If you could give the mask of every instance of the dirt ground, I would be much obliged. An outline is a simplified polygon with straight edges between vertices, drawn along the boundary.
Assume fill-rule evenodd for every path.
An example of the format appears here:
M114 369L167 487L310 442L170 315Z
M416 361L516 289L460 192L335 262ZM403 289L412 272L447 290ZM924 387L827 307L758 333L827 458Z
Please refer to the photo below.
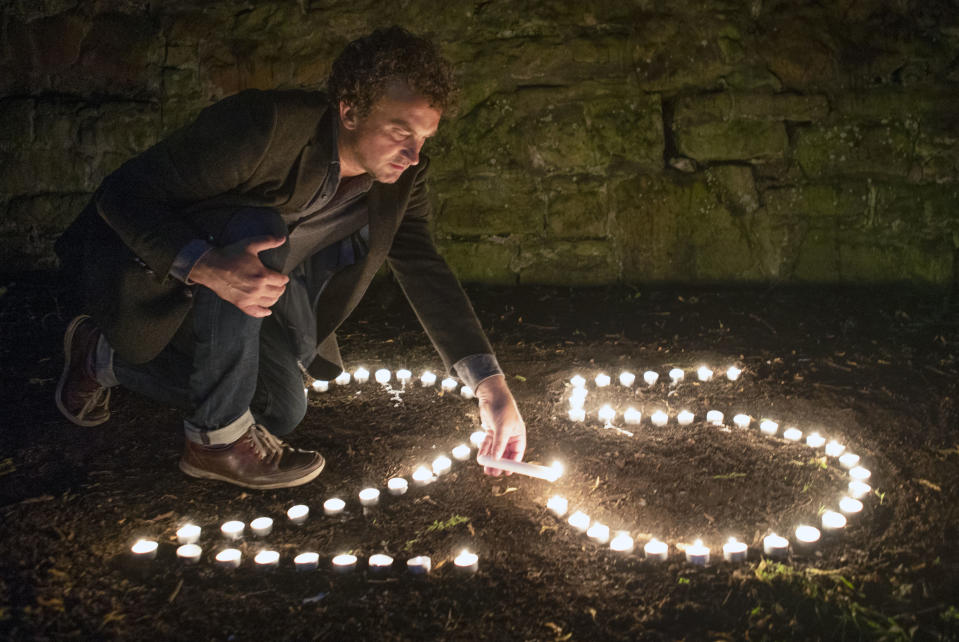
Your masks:
M956 304L939 294L891 290L771 289L470 289L471 297L506 372L528 427L530 461L563 460L567 473L554 484L524 477L488 478L474 462L460 462L436 481L364 512L356 498L357 490L402 474L467 440L478 424L475 402L413 385L396 400L375 382L310 394L310 411L290 442L323 451L328 466L318 480L301 488L260 492L186 478L176 466L182 444L179 412L119 390L114 392L111 421L97 428L78 429L60 417L51 400L61 365L60 340L72 312L68 294L57 290L49 274L8 276L0 285L0 367L3 405L0 445L0 635L10 639L428 639L559 640L956 639L959 634L959 509L955 504L959 467ZM339 334L347 367L442 371L438 359L395 286L383 281ZM783 564L762 559L762 538L772 530L791 537L797 523L817 524L821 509L834 508L850 474L820 450L760 434L756 423L763 417L840 440L873 472L864 511L812 553L793 553ZM615 530L630 530L638 550L625 555L590 541L544 508L554 492ZM217 568L211 556L224 545L217 528L227 518L248 521L263 514L278 522L269 538L242 540L243 564L234 572ZM614 377L609 389L590 388L587 423L568 421L569 378L578 373L590 379L602 371ZM189 519L203 526L204 558L194 567L177 563L175 529ZM604 427L594 416L599 402L644 410L644 421L628 435ZM141 535L159 540L159 557L148 565L132 561L128 547ZM712 561L704 568L687 563L681 548L697 537L712 548ZM731 534L750 544L747 562L723 562L720 547ZM644 561L641 546L654 535L671 545L666 563ZM378 551L394 556L397 568L380 578L367 571L365 559ZM451 559L465 546L480 555L475 576L456 572ZM618 386L619 372L659 371L658 385ZM281 552L279 570L255 571L251 557L263 547ZM319 571L297 574L291 557L307 549L320 553ZM349 550L360 558L357 571L332 574L329 557ZM311 505L311 518L300 528L285 523L284 512L295 502ZM406 558L431 555L434 570L419 579L405 572ZM323 517L321 503L334 495L348 500L344 517ZM708 426L703 417L710 408L726 412L726 428ZM696 382L694 369L704 363L718 370L713 382ZM687 380L672 388L664 382L671 367L685 368ZM647 414L658 408L671 412L667 426L652 427ZM718 372L734 362L744 371L733 383ZM674 414L684 408L696 414L691 426L679 426ZM755 418L747 430L730 425L735 412Z

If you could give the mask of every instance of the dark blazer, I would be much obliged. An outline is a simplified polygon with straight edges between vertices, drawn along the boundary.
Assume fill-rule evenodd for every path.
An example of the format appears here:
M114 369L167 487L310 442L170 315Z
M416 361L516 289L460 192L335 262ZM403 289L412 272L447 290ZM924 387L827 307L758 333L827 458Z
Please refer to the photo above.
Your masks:
M191 290L168 274L175 257L192 239L203 238L216 245L218 235L234 209L241 206L272 208L281 214L301 211L323 186L336 151L332 134L334 113L323 94L317 92L248 90L206 108L195 121L128 162L104 180L89 205L56 244L66 270L78 270L89 310L118 354L134 364L151 360L167 345L190 310ZM314 377L329 379L342 370L334 332L359 302L379 268L387 262L447 368L463 357L492 351L466 295L433 244L429 231L430 207L427 196L428 157L421 155L420 163L407 169L395 184L374 183L367 196L370 232L368 255L335 275L320 297L316 311L318 344L313 362L305 365Z

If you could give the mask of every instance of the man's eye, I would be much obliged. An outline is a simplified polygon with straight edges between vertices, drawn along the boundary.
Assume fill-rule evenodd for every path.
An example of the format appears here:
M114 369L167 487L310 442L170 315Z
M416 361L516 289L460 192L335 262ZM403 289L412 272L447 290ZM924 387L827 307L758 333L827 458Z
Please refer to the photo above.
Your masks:
M401 130L393 130L392 135L396 140L403 140L409 136L409 132Z

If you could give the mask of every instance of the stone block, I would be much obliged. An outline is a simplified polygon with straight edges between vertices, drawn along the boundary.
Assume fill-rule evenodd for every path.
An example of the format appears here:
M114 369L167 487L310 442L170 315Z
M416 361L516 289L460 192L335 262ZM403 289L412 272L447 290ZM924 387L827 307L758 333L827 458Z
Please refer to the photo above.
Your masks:
M14 195L35 194L45 192L84 192L93 191L96 186L91 177L91 159L75 151L65 150L37 150L21 150L14 155L8 152L0 154L0 193Z
M33 125L34 103L32 99L7 99L0 102L0 150L7 150L27 148L32 145L34 137Z
M913 283L921 285L947 286L952 283L955 248L951 239L938 239L934 241L906 243L889 243L878 240L864 243L860 236L841 238L839 247L840 271L843 282L852 283Z
M14 272L28 268L53 269L57 260L53 251L53 244L61 232L76 216L89 199L89 194L47 194L33 197L13 198L0 219L0 271Z
M160 128L160 111L157 105L137 103L109 103L102 106L81 111L80 116L81 140L85 142L84 147L92 153L115 152L123 155L132 156L146 149L158 140Z
M519 283L524 284L565 285L576 286L609 284L617 281L619 277L619 267L615 258L612 243L605 241L558 241L539 243L532 240L523 243L520 248L520 253L515 263L519 273Z
M785 126L782 122L763 121L738 118L725 121L717 121L685 126L675 124L673 129L677 148L680 153L699 161L741 161L760 162L784 158L789 142Z
M560 239L605 238L608 232L609 220L609 209L606 180L584 176L558 176L549 178L544 186L547 200L546 227L549 238Z
M748 214L756 211L759 207L759 198L751 167L739 165L719 165L709 168L705 173L705 177L712 191L718 195L722 203L728 208L738 214Z
M477 175L466 178L455 176L434 179L431 185L435 216L435 226L438 236L480 236L502 234L542 233L547 202L532 178L525 175L505 172L497 175Z
M677 102L674 114L674 122L679 126L683 126L741 119L749 120L809 122L823 120L829 113L829 103L824 95L777 94L753 92L722 92L684 97Z
M908 177L915 162L913 149L916 136L914 132L900 125L871 125L855 123L813 125L798 132L795 144L794 155L806 177L860 176L895 177Z
M803 283L841 283L841 277L839 249L835 227L825 229L810 229L802 237L795 250L795 254L787 273L783 275L787 280Z
M511 266L517 253L517 249L514 241L495 237L487 239L472 241L459 241L441 240L437 242L439 250L461 282L472 282L507 285L516 285L517 277Z
M735 25L714 13L703 11L691 15L645 14L635 21L631 55L639 83L647 91L671 93L690 87L713 89L720 87L725 76L735 69L743 54L740 47L729 46L736 31Z
M763 192L763 197L767 211L775 218L791 221L804 221L813 226L832 225L832 223L821 223L817 224L817 220L836 219L851 216L855 217L868 210L870 201L868 184L859 181L841 184L811 184L798 186L770 188Z
M77 103L40 101L36 104L34 116L34 140L32 145L33 149L64 150L77 147L79 126L78 128Z
M867 120L875 122L890 120L924 120L928 118L941 116L954 117L955 107L959 102L959 90L938 87L906 90L881 87L866 91L861 89L837 94L833 100L835 112L840 115L851 120Z

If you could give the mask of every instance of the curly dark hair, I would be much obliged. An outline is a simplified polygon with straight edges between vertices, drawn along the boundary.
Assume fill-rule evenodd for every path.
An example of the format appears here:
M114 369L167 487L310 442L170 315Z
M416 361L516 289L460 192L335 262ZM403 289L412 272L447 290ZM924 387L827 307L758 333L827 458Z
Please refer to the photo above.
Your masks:
M392 80L404 80L415 91L425 96L433 107L445 112L452 108L457 94L450 64L431 41L417 36L398 26L392 26L351 41L333 63L327 86L329 98L335 107L342 101L354 107L362 115L368 114L372 106L383 94L386 86Z

